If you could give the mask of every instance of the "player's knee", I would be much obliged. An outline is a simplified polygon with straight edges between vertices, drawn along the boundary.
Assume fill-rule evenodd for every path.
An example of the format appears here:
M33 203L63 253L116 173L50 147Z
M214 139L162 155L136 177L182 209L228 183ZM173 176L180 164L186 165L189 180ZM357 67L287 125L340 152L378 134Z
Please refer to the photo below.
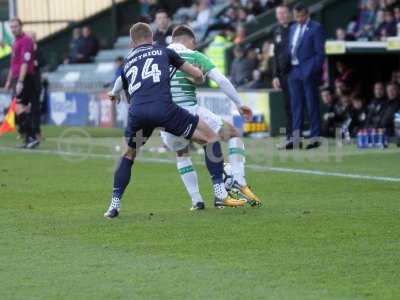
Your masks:
M216 142L220 140L220 139L219 135L210 130L205 136L205 139L207 144Z
M224 123L224 124L220 131L219 130L219 135L222 141L226 141L225 142L232 138L236 137L240 137L240 133L239 132L232 124L225 122Z
M124 156L125 157L131 160L134 160L136 155L136 150L132 148L128 147L127 148L125 151Z
M186 148L176 151L176 156L179 157L185 157L190 155L189 152L189 147L184 147Z

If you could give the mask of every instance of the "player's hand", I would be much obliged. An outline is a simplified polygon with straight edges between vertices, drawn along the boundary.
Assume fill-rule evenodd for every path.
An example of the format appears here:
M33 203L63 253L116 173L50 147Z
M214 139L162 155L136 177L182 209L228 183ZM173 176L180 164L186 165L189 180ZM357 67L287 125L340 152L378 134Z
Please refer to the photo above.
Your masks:
M276 89L280 90L281 88L281 86L279 78L275 77L272 82L273 88Z
M120 98L111 91L109 92L107 93L109 94L107 94L110 100L110 101L114 102L114 101L118 104L120 102Z
M23 82L19 81L18 81L16 85L16 89L15 92L16 90L16 95L20 95L22 91L24 86Z
M251 121L253 116L253 114L251 108L245 105L242 106L238 109L240 114L240 115L244 117L245 121Z

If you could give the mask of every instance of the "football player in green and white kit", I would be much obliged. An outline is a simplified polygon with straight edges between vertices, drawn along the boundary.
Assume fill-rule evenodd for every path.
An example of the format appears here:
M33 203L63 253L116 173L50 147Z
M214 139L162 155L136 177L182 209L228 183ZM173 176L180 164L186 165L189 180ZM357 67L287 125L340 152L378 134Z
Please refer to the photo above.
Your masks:
M214 131L220 135L222 140L228 143L229 151L229 161L231 165L234 181L234 188L240 191L249 201L252 206L257 206L261 205L261 201L250 189L247 184L245 177L245 151L244 144L237 129L231 123L227 122L207 109L198 105L196 94L196 85L183 73L178 70L171 81L171 90L173 101L190 112L199 115ZM172 43L168 47L174 50L183 58L187 61L201 69L203 73L218 84L220 89L228 98L234 102L241 115L247 119L251 118L252 114L251 109L243 104L237 92L232 84L214 65L209 58L200 52L192 50L196 47L196 41L195 36L190 27L184 25L180 25L173 30L172 39ZM199 191L197 175L192 163L189 148L189 141L166 132L162 131L161 134L162 140L169 149L177 153L177 168L179 173L186 188L192 199L192 210L203 209L205 204Z

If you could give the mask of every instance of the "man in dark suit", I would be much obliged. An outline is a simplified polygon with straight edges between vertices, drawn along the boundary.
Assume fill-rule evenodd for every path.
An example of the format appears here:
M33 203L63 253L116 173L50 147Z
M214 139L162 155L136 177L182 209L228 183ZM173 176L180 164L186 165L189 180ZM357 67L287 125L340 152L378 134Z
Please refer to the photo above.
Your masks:
M310 19L309 13L307 7L300 3L294 7L294 15L296 23L291 26L289 36L289 43L288 48L290 60L292 66L288 80L291 99L292 111L293 116L292 120L293 124L293 145L299 147L300 145L300 135L302 131L304 103L306 105L310 123L311 134L310 135L311 140L305 149L311 149L319 147L321 143L319 139L321 129L319 103L319 88L325 56L324 50L325 42L325 32L320 24Z
M274 30L273 39L274 46L273 71L273 78L272 85L274 89L282 90L286 115L286 139L285 144L278 147L280 149L285 149L287 145L291 142L292 132L292 118L289 89L287 77L290 70L290 62L287 54L290 26L292 25L290 12L288 7L284 5L281 5L276 8L276 17L278 24Z

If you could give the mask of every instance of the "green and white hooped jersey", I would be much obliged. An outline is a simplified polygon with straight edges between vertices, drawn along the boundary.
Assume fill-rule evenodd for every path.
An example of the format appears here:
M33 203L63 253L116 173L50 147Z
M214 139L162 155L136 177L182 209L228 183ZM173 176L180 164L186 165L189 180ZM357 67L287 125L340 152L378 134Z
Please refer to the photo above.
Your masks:
M192 82L186 78L184 72L177 70L171 81L171 88L172 98L174 102L180 106L193 106L197 105L196 90L196 85ZM168 46L180 55L185 61L198 67L203 71L203 74L207 74L211 70L215 68L215 66L207 56L198 51L194 51L187 48L184 45L176 43L173 43Z

